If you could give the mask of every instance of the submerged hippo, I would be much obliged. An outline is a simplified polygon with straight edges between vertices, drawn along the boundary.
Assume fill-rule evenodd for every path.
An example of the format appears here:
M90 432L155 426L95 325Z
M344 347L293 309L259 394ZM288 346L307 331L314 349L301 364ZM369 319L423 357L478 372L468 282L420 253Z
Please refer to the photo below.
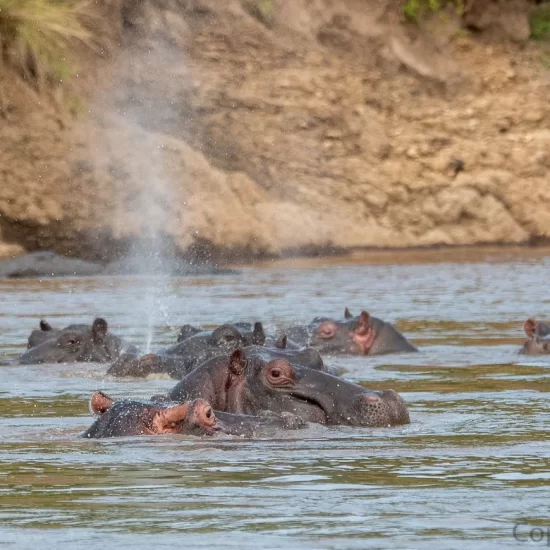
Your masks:
M177 341L179 343L184 341L191 337L199 335L207 339L208 337L213 335L216 331L222 327L231 327L240 334L239 338L243 346L258 345L262 346L266 341L266 335L264 331L262 323L258 322L254 323L255 324L244 322L237 322L235 323L227 323L218 327L213 331L208 331L192 325L187 324L182 326L178 334Z
M200 435L211 435L220 432L232 435L251 436L258 430L264 428L276 428L297 429L305 426L304 422L293 414L279 415L271 413L258 417L225 413L215 413L207 401L200 398L180 404L167 404L156 402L144 402L125 400L116 402L102 392L94 392L90 402L90 407L93 413L100 416L81 437L87 438L102 438L141 435L177 434Z
M346 307L344 320L340 320L328 318L315 318L308 326L297 326L288 328L287 333L289 338L296 343L313 347L321 353L336 354L369 355L376 355L399 352L414 352L418 351L393 325L372 316L364 310L358 317L353 317Z
M36 251L16 257L12 259L0 260L0 278L18 278L41 277L80 276L91 276L100 274L103 270L103 266L99 264L78 259L61 256L51 251Z
M53 329L41 326L41 328L47 328L44 332L52 337L35 336L35 330L29 339L29 345L36 343L19 357L18 363L26 364L85 362L112 362L119 356L123 347L123 343L121 339L109 333L107 320L96 317L91 326L83 325L71 325L61 330Z
M360 386L323 372L291 364L285 359L279 358L267 361L260 357L249 356L242 350L235 350L229 358L219 357L207 362L188 375L169 392L166 399L181 402L200 397L207 399L215 409L235 413L255 415L262 411L269 410L277 413L288 412L296 414L306 421L324 424L342 424L356 426L390 426L409 423L409 416L405 402L394 390L388 390L380 392L367 390Z
M528 339L518 353L530 355L539 355L550 354L550 325L544 323L531 318L524 323L524 330L528 338Z

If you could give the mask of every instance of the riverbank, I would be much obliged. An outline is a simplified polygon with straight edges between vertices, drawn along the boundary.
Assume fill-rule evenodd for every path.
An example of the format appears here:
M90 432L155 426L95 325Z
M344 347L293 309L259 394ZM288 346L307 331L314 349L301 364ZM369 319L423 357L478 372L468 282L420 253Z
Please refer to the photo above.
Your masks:
M223 2L158 0L134 4L130 2L107 3L95 25L101 29L101 48L76 50L77 68L61 87L37 91L6 66L0 67L0 164L3 178L0 194L0 255L10 256L22 250L52 249L62 254L106 262L123 256L140 236L160 235L171 247L193 257L226 261L371 248L546 242L550 236L549 200L550 81L546 43L529 40L528 2L507 2L497 12L432 14L415 23L405 19L399 2L364 1L360 10L353 1L273 2L268 22L239 0Z

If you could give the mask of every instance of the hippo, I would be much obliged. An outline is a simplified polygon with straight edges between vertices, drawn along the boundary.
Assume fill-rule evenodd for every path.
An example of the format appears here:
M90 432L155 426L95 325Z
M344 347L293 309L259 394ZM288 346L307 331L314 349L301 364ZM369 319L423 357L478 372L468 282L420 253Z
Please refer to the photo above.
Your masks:
M102 392L94 392L90 402L90 409L99 417L94 423L81 437L86 438L102 438L141 435L179 434L198 435L212 435L218 432L234 435L252 437L259 429L268 428L298 429L305 426L305 422L292 414L278 415L274 413L267 413L257 417L224 413L215 413L209 403L201 398L179 404L167 404L156 402L145 402L126 400L116 402Z
M73 325L61 330L49 330L43 331L47 334L53 333L52 337L47 338L30 348L19 357L17 363L24 364L59 363L78 362L112 362L120 355L123 345L121 339L109 333L107 320L96 317L91 326L81 325ZM32 334L29 343L36 341Z
M417 352L418 350L391 324L371 316L365 310L358 317L353 317L346 307L344 319L340 320L329 318L315 318L309 325L289 327L286 331L290 339L299 344L313 347L321 353L334 354L369 355L376 355L399 352Z
M524 323L524 330L528 338L519 352L520 354L531 355L539 355L550 354L550 329L550 325L544 323L531 318Z
M221 327L233 327L236 331L240 333L240 338L244 346L257 345L263 346L266 341L266 337L262 323L258 322L254 323L238 322L235 323L228 323L221 325L214 331L209 331L187 324L182 326L178 334L177 343L183 342L189 338L200 334L206 339L211 336Z
M79 276L92 276L100 274L103 270L103 265L74 258L61 256L52 251L35 251L10 259L0 260L0 278L19 278L42 277Z
M375 427L408 424L410 420L406 404L394 390L372 391L323 372L292 364L285 359L277 358L268 361L259 356L247 355L243 349L233 351L230 357L219 357L205 363L187 376L170 391L164 399L182 402L200 397L207 399L216 410L242 414L255 415L262 411L269 410L279 414L286 412L296 414L305 421L331 425L346 425ZM163 400L162 395L152 398Z

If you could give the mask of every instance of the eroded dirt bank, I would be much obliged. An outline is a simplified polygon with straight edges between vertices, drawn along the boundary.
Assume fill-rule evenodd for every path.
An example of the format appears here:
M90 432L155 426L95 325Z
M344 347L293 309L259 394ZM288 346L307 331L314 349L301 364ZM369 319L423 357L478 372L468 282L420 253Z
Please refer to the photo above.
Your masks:
M397 247L491 243L527 243L550 238L550 75L541 46L529 41L528 2L479 2L467 15L470 32L461 18L433 16L416 24L403 22L398 1L273 0L267 27L240 0L145 0L141 2L108 2L102 9L106 21L100 48L78 54L78 71L62 89L38 93L5 67L0 67L0 243L0 255L41 248L87 257L117 256L140 231L153 230L167 234L179 249L215 250L229 256L361 247Z

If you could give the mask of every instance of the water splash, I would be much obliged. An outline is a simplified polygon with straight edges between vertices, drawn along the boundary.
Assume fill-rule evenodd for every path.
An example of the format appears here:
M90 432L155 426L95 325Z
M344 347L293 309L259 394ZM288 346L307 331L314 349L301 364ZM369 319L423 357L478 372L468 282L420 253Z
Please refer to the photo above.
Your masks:
M120 80L115 80L110 89L103 94L98 110L103 132L101 139L104 158L113 176L116 193L116 203L113 208L115 236L132 242L117 268L118 272L139 277L141 282L132 311L139 320L136 324L144 330L142 341L146 352L150 352L156 327L166 323L169 310L169 297L172 291L171 277L175 264L173 240L168 235L168 228L177 227L181 220L175 218L175 205L176 197L173 182L166 172L166 152L160 135L154 131L156 120L175 116L173 103L156 83L154 76L160 72L169 53L160 45L145 53L138 49L132 55L121 62ZM144 84L139 75L145 72L152 77Z

